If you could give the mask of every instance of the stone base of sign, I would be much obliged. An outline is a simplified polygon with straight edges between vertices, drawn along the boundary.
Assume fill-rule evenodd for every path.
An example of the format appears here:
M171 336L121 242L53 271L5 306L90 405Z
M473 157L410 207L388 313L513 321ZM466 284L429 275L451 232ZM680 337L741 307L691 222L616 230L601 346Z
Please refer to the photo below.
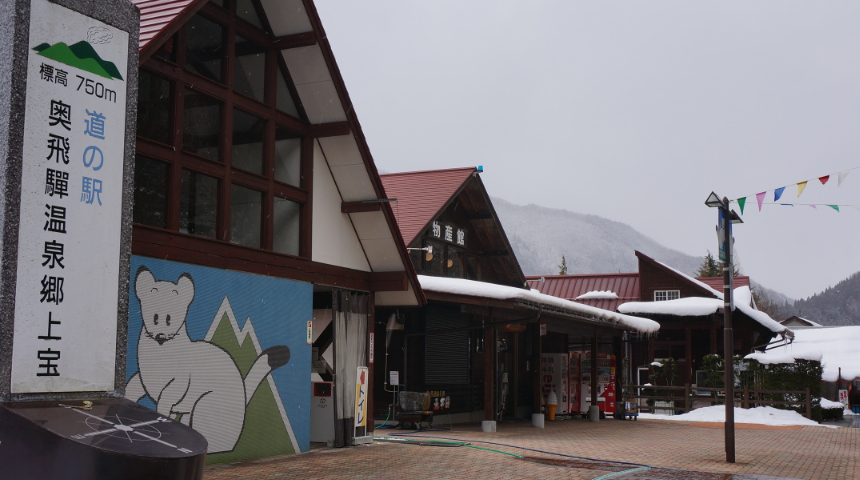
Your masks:
M588 420L591 422L599 422L600 414L599 406L593 405L589 406L588 415Z
M51 0L51 2L96 19L129 34L126 115L124 169L122 191L122 218L117 220L122 225L118 292L115 377L115 389L111 391L15 395L11 394L11 380L14 322L15 303L18 268L18 248L24 132L29 46L30 0L7 0L0 3L0 311L6 313L0 317L0 401L107 397L121 395L125 379L127 318L130 273L128 269L130 257L136 118L139 29L139 11L129 0ZM99 339L93 339L92 348L98 348Z
M486 420L482 421L482 431L491 433L496 431L497 422L495 421L491 421Z
M544 428L545 426L545 421L544 414L538 413L533 413L532 416L532 426L538 428Z

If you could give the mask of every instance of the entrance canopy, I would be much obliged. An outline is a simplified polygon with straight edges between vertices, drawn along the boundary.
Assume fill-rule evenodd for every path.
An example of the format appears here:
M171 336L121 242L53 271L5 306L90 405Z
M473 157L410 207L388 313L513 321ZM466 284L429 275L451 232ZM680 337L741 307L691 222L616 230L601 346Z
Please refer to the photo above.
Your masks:
M491 305L501 306L542 311L552 314L566 316L578 321L596 326L617 328L647 334L657 333L660 324L652 320L601 309L543 294L535 291L488 283L456 278L448 278L419 275L418 278L422 288L429 297L434 297L433 293L453 296L463 303L474 303Z

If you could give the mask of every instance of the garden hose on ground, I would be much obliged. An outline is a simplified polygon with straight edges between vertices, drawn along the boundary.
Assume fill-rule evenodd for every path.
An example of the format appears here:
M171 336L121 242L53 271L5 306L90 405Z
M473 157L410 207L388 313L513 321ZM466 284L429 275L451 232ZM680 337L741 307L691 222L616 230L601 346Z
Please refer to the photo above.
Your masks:
M571 458L587 460L596 462L609 463L632 466L636 468L611 473L594 478L593 480L602 480L624 474L632 473L638 471L650 470L652 467L647 465L629 462L599 459L547 451L507 444L476 440L472 440L471 442L481 443L530 451L534 452ZM450 446L467 446L484 450L507 454L519 458L525 458L521 456L497 450L478 447L469 444L461 439L444 437L433 437L424 435L412 434L397 434L393 437L412 437L435 438L453 442L438 442L441 443L451 443L456 444ZM373 437L375 439L391 441L391 437ZM412 439L398 439L407 442ZM420 444L421 440L416 442Z
M391 442L412 444L424 446L451 447L467 447L509 455L520 459L525 458L522 456L499 450L475 446L467 442L458 442L440 441L432 440L424 442L419 440L401 439L386 437L374 437L375 440Z

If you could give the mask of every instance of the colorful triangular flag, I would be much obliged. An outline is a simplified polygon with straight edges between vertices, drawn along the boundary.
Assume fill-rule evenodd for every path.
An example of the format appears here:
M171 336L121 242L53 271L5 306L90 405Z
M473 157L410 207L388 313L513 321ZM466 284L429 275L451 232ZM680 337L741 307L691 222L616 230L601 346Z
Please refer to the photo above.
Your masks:
M786 187L782 187L777 189L774 191L774 202L777 202L782 195Z
M826 205L832 208L838 212L840 211L838 205Z
M826 184L830 177L830 175L826 175L826 176L819 177L819 181L820 181L822 185Z
M746 201L746 197L742 197L738 199L737 200L738 204L740 208L741 214L742 215L743 215L745 203Z
M807 181L805 181L797 183L798 191L797 195L799 198L807 184Z
M850 172L850 170L845 171L841 172L838 175L838 186L842 186L841 185Z
M761 211L763 201L765 197L766 193L767 192L763 192L756 194L756 197L758 205L759 211Z
M814 204L810 204L809 206L815 209L817 209L817 206Z

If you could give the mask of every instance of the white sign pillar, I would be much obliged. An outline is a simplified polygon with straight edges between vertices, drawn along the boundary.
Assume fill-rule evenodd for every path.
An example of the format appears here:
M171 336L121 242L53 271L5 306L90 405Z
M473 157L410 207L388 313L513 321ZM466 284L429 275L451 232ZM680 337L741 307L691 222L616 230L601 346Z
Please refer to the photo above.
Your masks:
M13 2L18 11L29 6L27 15L17 18L11 70L8 74L12 100L0 114L11 119L7 131L0 131L7 153L0 168L5 175L3 206L2 282L0 305L6 313L0 323L0 400L72 396L80 392L108 395L122 385L127 317L135 110L137 83L138 13L127 0L109 1L30 0Z

